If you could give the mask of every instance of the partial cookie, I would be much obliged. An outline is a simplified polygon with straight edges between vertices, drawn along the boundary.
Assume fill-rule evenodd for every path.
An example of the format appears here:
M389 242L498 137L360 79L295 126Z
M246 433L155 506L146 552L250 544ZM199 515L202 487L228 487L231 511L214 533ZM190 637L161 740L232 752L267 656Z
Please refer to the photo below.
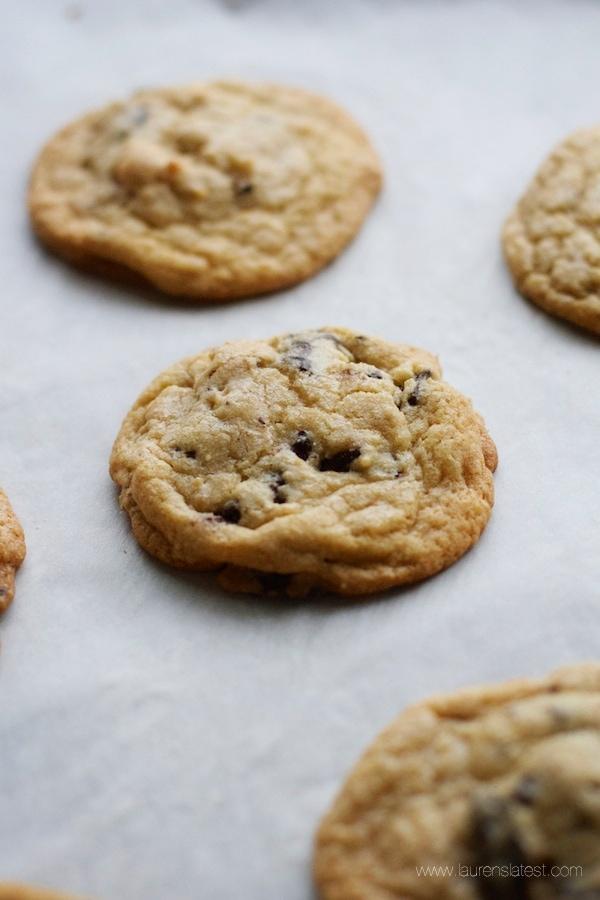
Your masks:
M575 133L558 146L542 166L505 225L503 233L504 252L517 287L523 294L545 310L600 335L600 126Z
M375 741L356 766L317 833L314 871L322 900L455 900L518 898L537 900L589 900L600 896L600 663L565 668L544 679L515 681L434 698L408 709ZM505 875L508 866L519 867L523 877ZM541 868L525 878L525 866ZM552 867L573 867L560 873Z
M227 589L254 592L273 590L298 596L317 586L347 595L363 594L425 578L452 564L476 542L491 514L496 450L471 402L442 380L437 359L425 351L360 335L338 327L256 340L232 342L180 362L157 378L139 399L125 420L112 452L110 471L121 492L120 503L130 515L135 536L145 549L168 564L202 570L221 568L221 582Z
M16 884L0 884L0 900L74 900L66 895L39 888Z
M4 612L10 604L14 596L15 574L25 557L25 543L22 529L4 492L0 489L0 613Z
M121 274L129 270L168 293L198 300L226 300L276 290L306 279L332 260L355 235L381 186L380 162L365 134L347 114L328 99L284 86L218 82L136 92L132 97L89 114L65 127L44 148L34 168L29 195L32 224L40 238L64 257L81 266Z

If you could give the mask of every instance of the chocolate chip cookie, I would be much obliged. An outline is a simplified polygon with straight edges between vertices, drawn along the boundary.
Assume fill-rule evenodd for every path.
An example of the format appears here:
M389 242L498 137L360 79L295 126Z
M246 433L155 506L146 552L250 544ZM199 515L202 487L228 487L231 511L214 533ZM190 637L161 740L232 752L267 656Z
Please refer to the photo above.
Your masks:
M503 233L504 252L517 287L524 295L545 310L600 335L600 126L575 133L558 146L542 166L506 223Z
M368 139L356 123L332 101L296 88L218 81L160 90L144 90L69 124L46 144L35 166L28 196L33 227L42 240L63 256L79 265L115 274L134 273L167 293L197 300L222 301L287 287L308 277L332 260L355 235L381 186L380 164Z
M544 679L519 681L437 697L408 709L377 739L356 766L319 829L316 842L315 873L322 900L438 900L528 900L589 900L600 897L600 663L567 667Z
M22 563L25 556L25 543L22 529L4 492L0 489L0 613L4 612L13 600L15 584L15 573Z
M163 373L143 393L126 418L112 452L110 470L138 540L145 549L168 564L201 570L220 569L220 581L227 589L254 592L275 591L299 596L316 586L346 595L359 595L422 579L452 564L477 541L491 514L496 451L481 419L467 399L442 380L437 359L425 351L332 327L257 340L235 341L185 360Z

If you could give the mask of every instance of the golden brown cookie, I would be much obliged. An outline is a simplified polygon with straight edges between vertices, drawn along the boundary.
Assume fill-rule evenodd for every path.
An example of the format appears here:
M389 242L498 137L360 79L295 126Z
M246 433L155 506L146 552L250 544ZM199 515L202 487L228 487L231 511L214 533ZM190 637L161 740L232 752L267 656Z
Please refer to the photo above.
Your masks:
M84 267L119 273L129 270L167 293L195 299L221 301L281 289L308 278L334 258L355 235L381 186L380 162L364 133L346 113L329 100L298 89L274 85L219 82L137 92L130 98L90 113L65 127L44 147L32 174L29 196L32 223L40 238L64 257Z
M545 310L600 335L600 126L575 133L558 146L544 163L506 223L503 232L503 244L507 262L520 292Z
M73 900L73 898L68 897L64 894L61 894L36 887L32 887L14 883L7 883L5 884L0 884L0 900Z
M25 543L22 529L4 492L0 489L0 613L4 612L8 607L14 598L15 574L25 556Z
M496 450L478 414L466 398L441 379L438 361L428 352L332 327L260 340L231 342L185 360L160 375L139 398L124 423L113 448L110 469L139 543L167 564L201 570L221 569L220 582L229 589L256 592L273 590L299 596L315 586L348 595L363 594L422 579L450 565L476 542L491 514Z
M501 900L510 898L526 900L589 900L600 896L600 663L567 667L543 679L515 681L436 697L407 709L371 746L353 770L317 833L315 856L315 875L322 900ZM514 866L511 878L499 868Z

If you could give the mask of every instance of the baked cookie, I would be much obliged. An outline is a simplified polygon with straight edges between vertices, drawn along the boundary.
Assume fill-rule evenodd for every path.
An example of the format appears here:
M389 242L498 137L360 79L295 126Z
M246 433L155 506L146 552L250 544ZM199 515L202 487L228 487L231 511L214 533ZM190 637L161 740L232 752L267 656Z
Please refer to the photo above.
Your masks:
M22 529L4 492L0 489L0 613L4 612L10 604L14 596L15 574L25 557L25 543Z
M547 311L600 335L600 126L575 133L558 146L542 166L506 223L503 232L504 253L519 291Z
M253 592L273 590L300 596L316 585L346 595L367 593L422 579L450 565L477 541L491 513L496 452L481 420L467 399L442 380L437 359L427 352L354 333L339 327L224 344L173 366L154 381L128 414L113 449L110 469L140 545L167 564L203 570L222 568L221 583L229 589Z
M322 900L442 900L504 900L559 900L589 900L600 897L600 663L565 668L544 679L515 681L434 698L406 710L370 747L356 766L319 829L316 841L315 873ZM512 878L499 868L514 866Z
M198 300L221 301L280 289L306 279L334 258L355 235L381 186L380 162L365 134L345 112L329 100L298 89L269 84L255 85L231 81L136 92L132 97L89 114L65 127L44 148L34 168L29 195L29 206L34 229L43 241L63 256L82 266L120 274L129 270L165 292Z
M16 884L0 884L0 900L73 900L65 895L39 888Z

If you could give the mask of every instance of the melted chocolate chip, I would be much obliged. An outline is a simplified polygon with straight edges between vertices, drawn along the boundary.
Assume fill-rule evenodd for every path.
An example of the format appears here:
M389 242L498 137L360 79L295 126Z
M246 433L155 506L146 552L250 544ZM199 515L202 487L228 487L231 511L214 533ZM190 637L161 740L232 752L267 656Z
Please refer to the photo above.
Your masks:
M336 336L328 332L320 333L317 336L317 337L331 341L338 346L344 346L342 341Z
M313 441L305 430L300 430L291 446L292 451L302 460L307 460L313 449Z
M352 464L361 454L360 448L353 448L341 451L331 456L322 458L319 465L320 471L348 472Z
M373 379L382 380L383 378L383 374L377 371L373 371L368 373L368 377Z
M241 511L239 503L237 500L229 500L214 514L228 523L237 524L241 518Z
M284 356L283 361L287 364L292 366L302 372L308 373L312 371L312 367L309 356L312 351L313 347L310 341L302 339L293 339L290 345L290 352Z
M510 815L510 806L506 800L496 797L487 797L476 801L473 811L471 827L471 842L475 864L480 867L491 867L493 873L488 877L480 875L476 881L478 895L485 900L525 900L529 897L528 882L524 875L512 877L503 877L499 874L500 868L510 866L523 867L529 864L522 845Z

